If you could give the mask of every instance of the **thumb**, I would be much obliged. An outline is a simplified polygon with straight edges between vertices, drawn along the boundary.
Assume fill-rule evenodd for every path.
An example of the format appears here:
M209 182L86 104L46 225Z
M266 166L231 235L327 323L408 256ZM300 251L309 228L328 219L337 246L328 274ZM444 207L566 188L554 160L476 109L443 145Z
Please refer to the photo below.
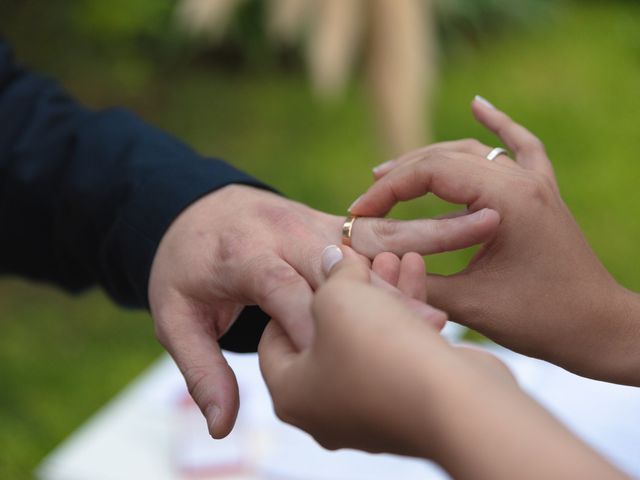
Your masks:
M329 245L323 251L321 255L321 261L323 270L328 279L336 280L341 279L358 281L364 283L369 283L371 279L370 262L359 255L352 249L346 246L339 247L335 245Z
M290 361L296 358L298 351L290 338L285 331L277 322L272 320L268 324L263 333L258 348L258 355L261 372L270 391L273 397L280 383L280 379L284 379Z
M468 327L475 328L475 324L474 320L477 316L479 305L475 299L479 296L473 291L474 282L469 273L460 273L448 276L433 274L428 275L427 280L427 284L429 303L440 310L447 312L449 319Z
M209 432L213 438L223 438L229 434L235 422L239 406L239 393L235 376L223 355L214 335L208 330L209 321L198 318L194 315L176 314L166 316L156 321L156 327L158 339L171 355L184 377L190 394L206 418Z

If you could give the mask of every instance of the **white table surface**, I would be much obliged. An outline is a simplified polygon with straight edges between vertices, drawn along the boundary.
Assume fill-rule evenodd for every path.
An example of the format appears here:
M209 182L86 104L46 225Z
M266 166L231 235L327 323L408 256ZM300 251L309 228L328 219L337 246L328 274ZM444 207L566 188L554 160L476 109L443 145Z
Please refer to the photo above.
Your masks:
M329 452L321 448L306 434L282 423L274 417L268 394L260 376L255 355L228 354L227 358L237 375L241 390L242 403L236 428L228 438L221 441L213 440L207 435L205 423L192 403L185 401L186 390L179 372L169 357L163 356L127 388L42 461L35 475L42 480L126 480L143 479L166 480L197 479L362 480L427 480L448 478L438 467L424 461L387 455L373 455L352 451ZM640 479L640 389L613 385L581 378L552 365L492 346L493 350L509 365L523 387L578 435L629 474Z

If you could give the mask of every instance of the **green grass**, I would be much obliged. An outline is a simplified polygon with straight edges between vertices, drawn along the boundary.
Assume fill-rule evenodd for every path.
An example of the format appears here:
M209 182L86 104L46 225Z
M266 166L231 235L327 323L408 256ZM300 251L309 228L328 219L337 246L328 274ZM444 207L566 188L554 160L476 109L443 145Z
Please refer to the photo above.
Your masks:
M478 92L532 129L544 140L555 165L564 196L601 260L624 285L640 291L637 243L640 238L640 87L640 7L632 2L600 5L569 6L541 25L522 32L507 32L474 50L461 50L443 64L436 97L435 120L437 140L476 136L490 144L497 142L473 122L468 110L469 100ZM45 39L52 31L24 28L24 23L7 22L6 32L26 58L59 77L70 90L92 106L124 102L151 121L180 136L206 154L221 156L281 189L287 195L321 209L339 214L370 183L370 168L382 159L365 92L354 86L339 104L324 107L313 98L303 75L261 71L250 74L232 74L194 67L163 71L130 89L121 88L119 66L108 64L97 70L100 60L70 53L58 58L50 57ZM40 459L149 364L161 351L153 339L151 321L145 313L127 313L112 306L98 291L74 299L50 288L8 279L0 282L0 478L27 478ZM449 273L463 266L469 251L429 257L430 269ZM395 209L399 217L429 216L442 210L443 204L427 199Z

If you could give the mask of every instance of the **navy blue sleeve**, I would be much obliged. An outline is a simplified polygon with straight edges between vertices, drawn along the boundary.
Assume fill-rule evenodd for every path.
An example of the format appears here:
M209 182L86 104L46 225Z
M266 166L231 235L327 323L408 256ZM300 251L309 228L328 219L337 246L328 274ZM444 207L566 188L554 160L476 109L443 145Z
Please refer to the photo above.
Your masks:
M0 273L18 275L29 279L53 283L71 292L76 292L95 285L101 285L115 301L123 306L142 307L147 306L147 285L153 257L164 232L181 211L201 196L231 183L238 183L268 188L246 174L219 160L204 158L174 138L150 126L124 110L91 111L78 104L53 81L31 73L16 64L6 43L0 40ZM255 310L249 314L260 317Z

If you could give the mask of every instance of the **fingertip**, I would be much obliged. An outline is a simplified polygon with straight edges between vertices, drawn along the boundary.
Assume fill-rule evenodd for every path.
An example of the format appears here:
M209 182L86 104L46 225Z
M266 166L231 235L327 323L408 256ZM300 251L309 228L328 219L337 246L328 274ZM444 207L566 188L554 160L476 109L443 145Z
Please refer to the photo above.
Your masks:
M372 202L372 197L371 190L377 191L377 186L376 188L377 183L374 183L373 186L354 201L352 205L348 208L348 212L352 215L357 217L380 216L376 211L375 206L375 201ZM375 194L374 197L375 200Z
M421 255L416 252L408 252L403 256L401 261L403 265L406 265L414 271L418 271L425 274L425 268L424 259Z
M329 276L334 266L342 260L344 256L342 251L340 247L332 244L324 248L321 254L321 261L322 269L325 275L325 276Z
M228 389L226 397L215 400L204 408L203 411L211 437L215 439L221 439L227 436L232 430L237 416L239 405L239 393L236 385L234 375L234 387L230 393Z
M383 252L375 256L372 265L372 271L376 273L381 278L392 286L396 286L399 278L401 262L400 258L391 252Z
M362 280L369 281L370 277L369 274L370 270L368 260L365 260L351 248L342 244L340 247L334 246L340 250L340 259L332 265L327 274L327 278L340 277L349 277L355 280Z
M221 423L219 421L221 410L216 404L212 404L205 408L204 413L205 418L207 422L208 430L212 438L219 439L226 437L230 433L230 429L221 428Z
M475 96L472 102L473 105L477 105L481 108L483 109L496 110L496 107L490 102L485 98L479 95L475 95Z
M398 284L398 289L404 294L421 302L426 302L427 296L427 281L424 260L422 256L415 252L409 252L402 257L400 267L400 274Z
M500 223L501 219L500 213L496 210L489 208L484 208L476 212L477 216L477 220L476 221L480 223L484 223L488 225L496 225Z
M476 120L489 130L495 133L495 123L499 118L500 111L487 100L477 94L472 101L471 108L473 114Z
M380 178L394 168L396 162L395 158L384 162L381 164L373 168L372 171L373 175L376 180Z
M478 242L485 241L494 236L501 221L501 216L496 210L489 208L484 208L469 215L468 220L472 223Z

